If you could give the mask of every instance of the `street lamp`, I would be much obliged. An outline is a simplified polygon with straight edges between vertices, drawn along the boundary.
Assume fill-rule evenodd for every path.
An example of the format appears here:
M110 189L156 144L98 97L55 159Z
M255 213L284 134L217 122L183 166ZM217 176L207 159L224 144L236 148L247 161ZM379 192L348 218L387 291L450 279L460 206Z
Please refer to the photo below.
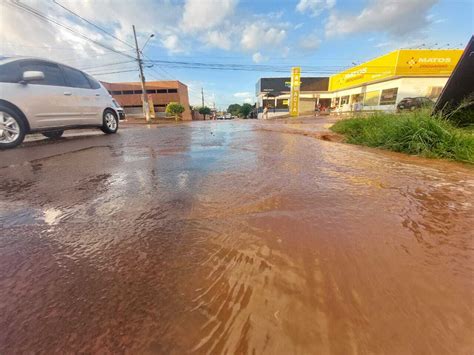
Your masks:
M154 34L151 34L145 43L141 50L142 53L143 51L150 39L154 37Z

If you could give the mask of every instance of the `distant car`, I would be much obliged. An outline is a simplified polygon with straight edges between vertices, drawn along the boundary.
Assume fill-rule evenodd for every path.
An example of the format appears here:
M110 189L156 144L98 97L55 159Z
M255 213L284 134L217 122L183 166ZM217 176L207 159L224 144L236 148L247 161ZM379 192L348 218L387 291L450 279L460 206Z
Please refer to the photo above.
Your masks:
M100 83L89 75L81 71L62 64L47 60L34 58L15 58L4 58L0 60L0 149L12 148L22 143L26 134L40 132L48 138L59 138L66 129L90 127L97 127L107 134L117 133L120 118L124 116L123 110Z
M426 97L409 97L402 99L397 105L397 111L411 110L412 111L417 109L428 108L434 106L434 102L430 99Z

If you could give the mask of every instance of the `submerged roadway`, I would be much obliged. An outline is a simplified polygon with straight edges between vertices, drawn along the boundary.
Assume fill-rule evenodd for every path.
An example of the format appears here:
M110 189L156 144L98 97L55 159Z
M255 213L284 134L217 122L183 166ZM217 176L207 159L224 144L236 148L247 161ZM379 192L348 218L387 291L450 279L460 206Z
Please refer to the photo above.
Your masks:
M468 166L413 157L316 139L310 134L325 126L312 121L294 124L247 121L228 121L159 126L130 125L116 135L76 134L55 142L42 140L30 141L17 149L0 152L0 353L96 353L207 354L472 354L474 348L473 287L474 169Z

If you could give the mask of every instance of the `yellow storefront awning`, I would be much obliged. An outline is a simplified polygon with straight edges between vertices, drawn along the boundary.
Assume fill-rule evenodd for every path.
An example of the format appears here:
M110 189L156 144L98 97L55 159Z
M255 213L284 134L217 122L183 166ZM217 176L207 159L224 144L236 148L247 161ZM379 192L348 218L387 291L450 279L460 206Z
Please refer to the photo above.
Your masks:
M334 75L330 77L329 90L333 91L364 84L395 76L449 76L454 69L462 54L463 50L397 50L354 67Z

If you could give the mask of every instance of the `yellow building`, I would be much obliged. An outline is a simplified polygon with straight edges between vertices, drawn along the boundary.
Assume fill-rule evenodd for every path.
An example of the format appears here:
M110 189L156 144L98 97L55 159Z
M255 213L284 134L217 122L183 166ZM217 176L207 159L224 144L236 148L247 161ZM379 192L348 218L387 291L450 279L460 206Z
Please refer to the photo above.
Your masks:
M396 111L396 104L406 97L427 97L433 100L437 99L464 51L460 49L444 50L431 50L427 49L415 50L400 49L353 67L331 76L327 84L328 78L309 78L301 77L300 112L314 111L315 105L319 103L324 110L330 108L337 112L364 111L380 110L385 111ZM276 106L279 102L286 103L290 98L289 88L286 93L283 89L275 90L262 86L261 82L280 81L279 87L283 87L284 78L261 78L257 84L257 103L260 108L270 100L275 102L275 107L279 108L275 114L276 115L289 113L287 106ZM306 87L315 79L324 84L313 88ZM268 96L268 90L273 91L269 100Z
M341 112L357 110L394 110L398 102L404 98L421 96L435 99L439 96L451 73L454 69L464 50L430 50L426 49L420 50L405 50L401 49L387 54L346 70L330 77L328 94L332 97L332 106Z

